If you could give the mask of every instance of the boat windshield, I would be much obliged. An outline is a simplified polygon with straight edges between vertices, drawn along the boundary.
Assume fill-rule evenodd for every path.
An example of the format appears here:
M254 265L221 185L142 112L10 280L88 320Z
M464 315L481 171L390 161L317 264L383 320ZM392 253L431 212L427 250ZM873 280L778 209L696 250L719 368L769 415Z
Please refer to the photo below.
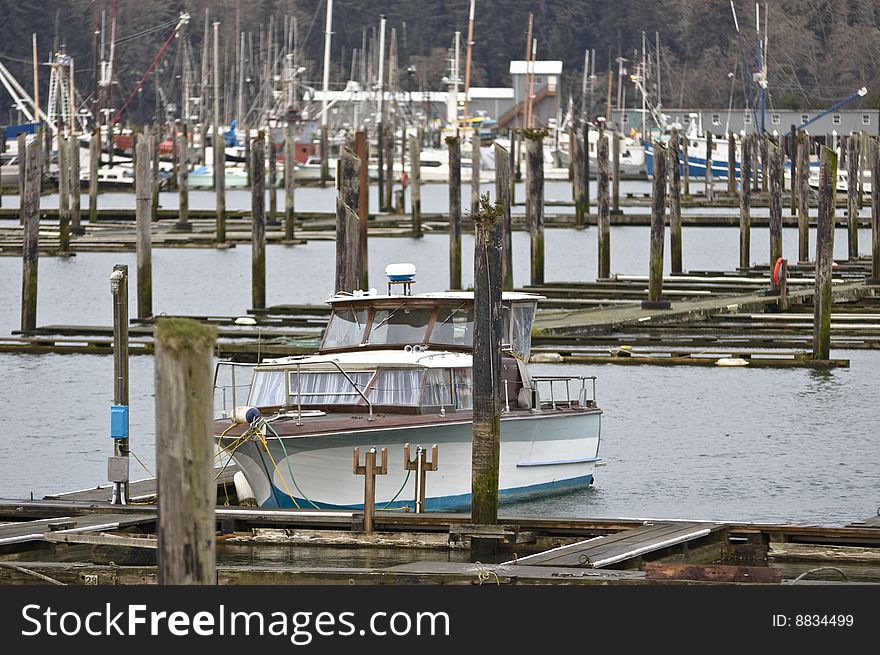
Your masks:
M469 347L473 346L474 323L473 316L473 307L461 305L455 308L440 308L430 339L432 343Z
M433 308L412 308L402 305L392 309L377 309L374 314L372 324L367 343L371 345L398 344L423 344L427 327L433 312Z
M324 338L324 348L339 348L359 345L363 338L367 324L368 312L367 308L355 310L351 308L340 308L332 313Z

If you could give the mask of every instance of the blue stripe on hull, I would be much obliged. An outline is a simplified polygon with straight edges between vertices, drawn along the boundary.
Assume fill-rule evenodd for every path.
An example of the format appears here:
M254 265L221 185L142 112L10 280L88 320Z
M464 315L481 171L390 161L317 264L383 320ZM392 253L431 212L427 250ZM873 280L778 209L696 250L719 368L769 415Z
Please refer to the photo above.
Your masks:
M593 475L588 475L518 488L499 490L499 502L512 502L567 492L587 487L593 482ZM454 511L471 509L471 494L461 494L456 496L430 497L426 498L426 511ZM363 510L363 504L349 505L337 505L294 497L300 508ZM289 495L275 488L273 496L262 506L269 508L291 508L295 506ZM377 502L377 509L401 509L405 506L413 507L415 502L411 499L397 500L386 508L384 504Z

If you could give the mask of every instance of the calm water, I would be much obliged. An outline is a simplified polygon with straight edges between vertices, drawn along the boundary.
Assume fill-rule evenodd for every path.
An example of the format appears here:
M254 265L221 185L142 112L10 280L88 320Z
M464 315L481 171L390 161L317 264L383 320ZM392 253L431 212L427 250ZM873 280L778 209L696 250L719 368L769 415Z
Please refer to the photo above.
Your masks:
M684 367L540 366L536 370L599 375L599 402L605 412L601 450L606 466L597 468L595 486L583 492L506 507L507 511L540 515L610 517L673 517L806 522L842 524L874 514L880 504L880 448L877 444L876 382L880 377L880 352L835 352L852 360L852 368L830 371ZM106 479L106 458L111 450L107 417L112 398L112 358L99 356L59 355L28 356L0 354L0 379L9 430L0 441L0 497L26 497L95 486ZM225 315L243 315L249 305L250 248L240 246L230 250L154 250L154 303L156 312ZM66 260L41 258L38 323L110 324L109 272L116 263L135 265L134 254L83 253ZM268 246L268 303L315 303L323 301L332 287L335 244L322 241L294 247ZM381 289L385 263L410 260L418 266L418 290L445 289L447 278L447 236L430 235L423 239L372 239L370 243L370 278ZM547 233L547 280L594 280L596 267L596 230L552 230ZM154 465L152 357L131 357L131 429L133 450L152 472ZM686 269L730 269L737 263L738 231L724 228L694 228L683 231ZM612 230L612 271L624 274L647 274L648 228L622 227ZM21 270L18 258L0 257L0 333L7 334L18 327ZM528 282L528 236L513 234L516 284ZM752 260L767 261L767 230L754 229ZM472 238L464 238L465 279L472 275ZM796 230L785 229L785 249L791 253L796 247ZM836 252L845 253L845 233L837 231ZM313 190L322 207L332 190ZM132 463L132 477L142 477L137 462Z

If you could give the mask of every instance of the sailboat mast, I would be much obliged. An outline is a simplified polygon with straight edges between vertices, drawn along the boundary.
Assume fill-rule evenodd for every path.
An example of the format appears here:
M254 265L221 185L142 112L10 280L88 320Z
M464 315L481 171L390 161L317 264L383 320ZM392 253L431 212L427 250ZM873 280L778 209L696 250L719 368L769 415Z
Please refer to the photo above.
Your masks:
M38 50L37 47L37 37L36 33L32 33L32 40L33 62L33 78L34 116L35 122L38 122L39 108L40 107L39 100Z
M331 32L332 20L333 0L327 0L327 9L325 31L325 37L323 67L323 92L322 105L321 124L322 130L326 128L328 124L328 116L327 111L329 88L329 81L330 61L332 30ZM326 153L322 153L322 158L326 158Z
M473 39L474 27L475 5L475 0L470 0L468 35L466 58L465 85L464 92L464 117L468 119L468 99L470 84L470 76L472 57L472 50L474 43Z
M525 106L524 126L529 127L531 123L530 119L531 103L531 98L529 92L529 82L531 71L531 64L532 37L533 25L533 15L530 11L528 20L527 43L525 58L526 64L525 86L524 90L526 91Z

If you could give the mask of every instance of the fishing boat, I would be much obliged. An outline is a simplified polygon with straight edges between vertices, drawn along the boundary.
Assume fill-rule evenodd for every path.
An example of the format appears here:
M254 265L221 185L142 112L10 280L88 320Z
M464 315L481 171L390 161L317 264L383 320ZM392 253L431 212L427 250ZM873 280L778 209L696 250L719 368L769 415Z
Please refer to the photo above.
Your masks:
M353 449L367 450L386 451L385 473L376 477L376 502L378 509L412 507L419 497L414 478L405 468L405 453L436 448L437 470L429 473L424 489L425 510L458 510L470 507L473 409L472 368L474 324L473 292L411 294L406 282L401 293L392 293L392 279L387 294L368 292L330 297L331 315L317 354L264 360L253 367L245 395L241 386L241 364L219 363L215 381L215 396L224 391L214 426L216 444L222 456L229 456L239 467L255 501L262 507L363 508L365 479L352 471ZM531 346L531 329L539 295L507 292L503 294L503 353L497 389L501 408L499 497L502 502L586 488L592 483L599 448L602 411L596 405L594 376L535 376L527 367ZM232 371L231 384L219 384L227 378L224 367Z

